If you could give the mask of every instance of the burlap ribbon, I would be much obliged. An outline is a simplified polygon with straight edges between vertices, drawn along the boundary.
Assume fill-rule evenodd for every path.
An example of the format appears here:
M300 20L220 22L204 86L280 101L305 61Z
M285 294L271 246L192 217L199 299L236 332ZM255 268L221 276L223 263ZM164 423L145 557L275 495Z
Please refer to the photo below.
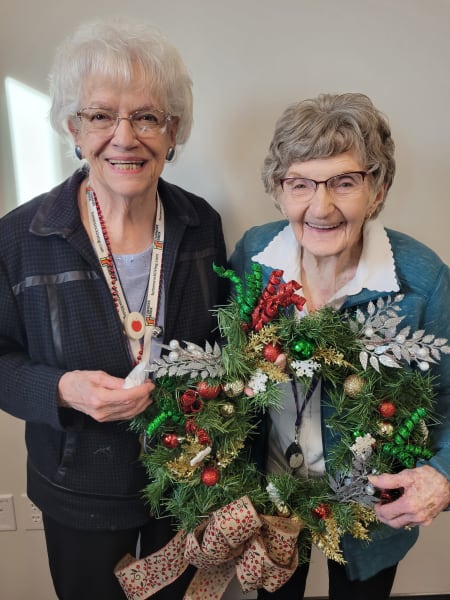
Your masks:
M145 600L177 579L191 563L198 568L185 595L185 600L220 600L232 578L236 575L244 593L262 587L272 593L288 581L298 564L297 540L303 525L297 520L289 518L258 515L248 497L244 496L214 513L190 534L180 531L163 549L139 561L128 555L117 565L115 572L128 600Z

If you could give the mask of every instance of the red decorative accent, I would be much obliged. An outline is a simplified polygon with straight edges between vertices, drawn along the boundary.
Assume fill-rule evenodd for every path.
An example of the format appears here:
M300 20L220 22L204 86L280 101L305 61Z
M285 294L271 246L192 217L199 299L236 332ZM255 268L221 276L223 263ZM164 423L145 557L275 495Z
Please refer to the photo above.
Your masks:
M163 435L162 440L163 445L168 449L172 449L176 448L179 444L179 439L177 435L173 433L168 433Z
M200 444L204 445L208 445L212 446L212 441L208 433L204 429L198 428L196 434L197 434L197 438Z
M264 346L263 351L263 355L266 360L270 362L275 362L279 355L281 354L282 350L281 346L277 344L273 344L269 343Z
M132 329L137 332L140 332L142 329L142 324L140 321L136 320L134 320L131 325Z
M195 421L190 419L191 420L187 420L185 424L185 428L187 433L193 435L195 434L198 428L197 423L196 425Z
M383 401L379 407L379 411L382 417L385 418L389 418L393 417L396 411L396 407L393 402L389 401L385 400L387 401Z
M201 480L205 485L209 486L213 486L217 484L220 478L220 474L217 468L209 466L204 468L201 474Z
M197 391L200 396L204 399L210 400L216 398L219 394L221 390L221 385L211 385L204 381L199 381L196 385Z
M330 508L327 504L323 503L312 509L312 514L316 517L320 519L325 519L329 517L331 513L331 509Z
M279 308L284 308L292 304L300 311L307 300L295 293L302 286L297 282L292 280L287 283L281 283L281 278L283 274L283 270L274 270L271 275L265 288L262 293L258 303L251 316L251 324L245 327L259 331L267 323L271 321L277 315Z
M181 395L180 400L180 404L182 411L186 414L193 413L197 413L201 411L203 407L203 402L196 391L191 389L188 389Z
M381 490L380 495L380 500L381 504L385 504L390 503L394 500L394 496L392 494L389 490Z

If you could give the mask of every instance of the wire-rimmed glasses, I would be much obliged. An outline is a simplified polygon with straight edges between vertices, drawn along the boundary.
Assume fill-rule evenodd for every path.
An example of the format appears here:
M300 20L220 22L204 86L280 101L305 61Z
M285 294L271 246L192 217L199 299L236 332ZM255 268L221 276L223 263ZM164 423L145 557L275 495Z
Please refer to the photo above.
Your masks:
M141 137L148 137L154 135L163 131L166 125L172 118L172 116L159 109L151 108L141 109L133 112L126 116L121 116L115 111L101 108L91 107L87 107L77 111L76 116L83 124L83 126L87 132L98 133L104 135L113 135L117 128L121 120L128 120L133 128L136 134Z
M320 184L324 184L327 188L328 192L337 197L350 197L356 193L362 188L367 171L352 171L354 172L343 173L335 175L325 180L320 181L312 179L300 177L290 177L281 179L280 183L282 190L291 196L303 200L309 200L312 198Z

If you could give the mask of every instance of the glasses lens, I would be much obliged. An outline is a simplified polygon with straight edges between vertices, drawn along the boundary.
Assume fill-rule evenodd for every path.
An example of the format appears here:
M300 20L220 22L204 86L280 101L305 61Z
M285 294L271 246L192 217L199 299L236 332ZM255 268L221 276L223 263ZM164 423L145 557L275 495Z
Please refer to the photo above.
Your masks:
M358 191L361 187L363 183L364 179L363 174L356 172L339 175L328 180L328 187L330 191L337 195L350 195Z
M115 128L117 120L117 115L115 112L102 109L90 108L82 109L79 114L82 119L85 126L89 131L107 131Z
M288 192L292 195L296 197L303 198L308 198L314 193L315 189L315 183L313 180L304 178L286 178L283 183L283 189Z
M131 115L130 119L136 132L142 135L151 135L157 130L159 130L163 128L166 122L166 116L163 111L153 110L147 110L143 111L139 111Z

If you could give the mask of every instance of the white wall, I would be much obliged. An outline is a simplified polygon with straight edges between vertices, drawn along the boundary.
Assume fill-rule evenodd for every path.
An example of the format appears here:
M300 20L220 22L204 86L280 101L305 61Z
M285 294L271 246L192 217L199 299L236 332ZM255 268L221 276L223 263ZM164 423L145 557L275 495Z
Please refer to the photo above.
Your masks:
M398 173L383 216L386 225L405 231L431 246L448 262L450 258L449 228L450 86L450 0L171 0L112 0L42 1L17 0L3 3L0 18L0 81L10 75L44 93L47 89L47 73L56 46L75 25L85 18L125 11L154 21L176 44L189 67L194 80L195 120L193 135L175 165L166 167L165 177L205 197L222 213L229 251L248 226L279 218L260 182L260 170L276 119L288 103L323 92L361 91L368 94L389 117L397 146ZM53 600L46 566L41 532L24 532L20 520L17 532L0 532L0 576L2 596L12 600ZM402 564L395 588L396 593L450 593L447 546L450 535L450 518L443 514L436 525L424 530L421 541ZM18 497L25 489L25 460L22 425L3 413L0 417L0 494L11 493ZM0 214L13 207L16 200L4 89L0 93ZM322 560L315 555L309 595L326 593ZM66 174L77 164L70 159L64 169ZM239 597L238 591L230 593L230 600Z

